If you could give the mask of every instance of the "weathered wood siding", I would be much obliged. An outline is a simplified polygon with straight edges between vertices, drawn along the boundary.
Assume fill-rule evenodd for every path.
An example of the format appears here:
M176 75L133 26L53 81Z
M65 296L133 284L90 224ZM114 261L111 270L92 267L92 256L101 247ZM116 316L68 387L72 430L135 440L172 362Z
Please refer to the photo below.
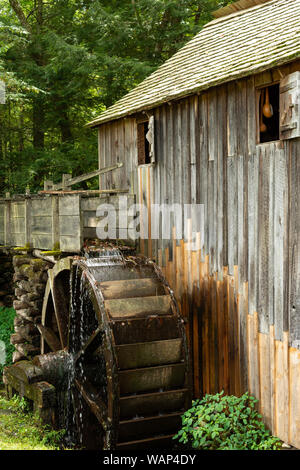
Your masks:
M281 69L227 84L189 98L154 109L156 153L156 165L137 167L136 137L132 119L103 125L99 131L99 149L100 167L116 162L116 147L120 151L126 140L126 152L122 155L127 166L123 176L127 182L139 179L131 188L141 203L196 203L204 205L203 233L198 235L200 245L198 251L187 250L187 240L151 240L151 232L154 223L148 210L149 240L141 240L140 247L142 252L158 261L175 292L183 314L186 318L188 335L193 366L195 396L224 389L226 393L240 394L248 390L260 400L261 410L267 423L280 438L300 448L300 278L299 227L300 140L280 141L257 145L257 87L279 81L284 75L300 69L298 62ZM108 189L113 182L104 177L102 189ZM125 132L121 140L115 137L121 129Z
M58 214L58 202L57 198L47 197L42 198L37 196L28 197L18 197L10 199L0 199L0 244L10 246L23 247L28 244L35 248L46 249L52 249L55 244L59 242L58 224L57 220Z
M4 204L0 204L0 245L5 245L5 204L3 203Z
M31 245L38 249L53 249L59 242L58 215L58 199L54 197L49 197L45 198L33 199L31 201L28 199L30 218L27 222L30 226L30 231L29 236Z
M135 199L134 195L123 194L119 196L107 196L100 199L98 197L90 198L82 198L81 207L82 215L83 237L89 239L97 238L97 228L103 219L107 220L106 215L106 209L104 215L104 209L114 208L115 213L111 223L110 228L117 238L123 239L123 233L125 233L125 239L127 239L127 234L128 224L132 221L132 217L127 217L127 211L123 207L130 207L135 203ZM99 212L98 211L102 204L103 206L101 211L103 215L99 216Z
M124 192L118 197L108 194L102 194L90 197L83 194L32 196L27 196L0 200L0 244L15 247L23 247L27 245L34 249L48 250L59 249L66 253L76 253L81 251L85 239L97 238L96 230L100 222L104 219L103 224L107 222L106 213L107 206L115 208L115 217L110 228L113 229L116 239L124 239L123 233L126 239L128 225L133 218L127 218L124 208L131 207L135 201L135 195ZM98 215L97 210L101 205L106 205Z
M123 163L123 167L112 172L100 176L100 189L130 189L136 190L136 172L135 170L137 162L137 132L135 119L129 118L109 124L105 124L99 128L98 150L99 152L99 168L103 168L108 167L117 163Z

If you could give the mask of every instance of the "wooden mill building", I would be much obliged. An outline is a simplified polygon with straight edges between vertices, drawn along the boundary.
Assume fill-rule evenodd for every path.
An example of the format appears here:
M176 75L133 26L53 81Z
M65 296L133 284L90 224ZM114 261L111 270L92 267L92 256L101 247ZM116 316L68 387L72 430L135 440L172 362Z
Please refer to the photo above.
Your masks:
M186 321L192 362L195 397L219 391L239 395L247 390L259 399L261 411L268 426L285 442L300 448L300 130L300 0L242 0L215 12L215 19L205 26L199 34L142 83L88 125L99 130L99 168L123 162L122 168L100 177L101 189L125 188L149 208L154 204L204 204L203 233L198 233L198 248L189 251L186 237L165 239L153 240L151 234L154 222L153 214L148 208L147 219L148 239L140 241L140 250L160 264L175 293Z

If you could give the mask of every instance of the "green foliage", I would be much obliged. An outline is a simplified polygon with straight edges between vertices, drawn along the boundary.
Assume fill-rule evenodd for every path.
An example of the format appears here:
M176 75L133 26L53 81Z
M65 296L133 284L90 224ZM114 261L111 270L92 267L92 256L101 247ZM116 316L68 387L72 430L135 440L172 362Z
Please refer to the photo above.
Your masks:
M196 449L207 450L279 450L281 446L280 440L272 435L266 428L255 408L257 400L246 392L242 397L230 396L226 396L222 392L215 395L207 395L201 400L194 401L191 409L185 412L182 418L182 428L173 439L178 439L180 443L189 445Z
M0 450L55 450L61 448L61 442L65 433L65 430L55 431L48 426L41 426L39 418L28 409L28 403L25 399L14 396L11 400L7 400L3 395L0 395Z
M34 151L35 158L32 160L32 148L25 148L22 153L14 152L10 154L10 159L6 162L0 160L0 173L6 173L8 179L5 186L3 185L3 192L9 180L9 190L13 192L24 193L28 185L32 192L43 190L43 183L45 179L52 180L56 183L60 182L62 173L69 173L77 176L90 171L94 171L97 167L97 162L95 158L97 155L97 143L92 134L88 135L86 130L81 132L86 134L72 144L70 143L61 144L57 143L57 147ZM90 180L80 186L84 189L97 189L97 181ZM0 193L1 191L1 182L0 184Z
M6 365L12 364L12 356L14 348L10 343L10 337L14 330L14 326L15 310L11 308L12 309L6 308L0 308L0 340L4 342L6 350ZM0 363L0 384L2 381L2 374L4 365Z

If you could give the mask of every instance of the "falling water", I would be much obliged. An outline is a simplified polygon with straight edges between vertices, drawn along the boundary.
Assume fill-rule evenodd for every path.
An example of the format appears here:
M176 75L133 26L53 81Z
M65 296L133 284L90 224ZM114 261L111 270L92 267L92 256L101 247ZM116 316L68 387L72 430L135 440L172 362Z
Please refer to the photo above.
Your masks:
M71 402L71 395L70 391L74 380L74 374L75 370L74 363L74 355L68 355L65 363L67 376L66 379L66 387L58 392L58 416L60 428L66 430L66 433L64 437L64 443L67 448L71 448L75 446L76 441L76 437L74 433L75 425L74 415L72 411Z
M73 411L72 400L72 396L71 392L74 385L75 369L74 339L76 338L76 325L75 321L77 308L78 295L78 284L79 280L78 271L78 267L76 264L74 276L75 278L70 277L70 292L72 293L70 306L69 339L70 342L67 369L67 383L66 390L62 391L58 401L62 403L61 410L59 410L60 419L64 422L62 427L66 430L65 441L65 445L70 448L75 446L77 439L75 430L76 428L75 415ZM74 278L74 286L72 284Z
M98 255L99 256L95 257L95 251L93 254L94 256L86 259L85 264L89 267L108 266L112 264L121 263L123 262L123 256L119 249L115 248L116 249L101 249L103 250L97 252Z
M83 386L86 382L87 378L86 376L84 358L82 357L78 359L78 354L83 348L87 340L91 334L91 328L97 319L94 311L94 323L89 312L89 294L86 284L86 279L85 270L81 268L79 264L75 264L70 280L71 301L70 310L69 337L69 357L67 385L67 391L61 392L62 406L65 410L60 410L60 415L63 421L63 427L68 431L65 439L66 445L73 446L76 441L80 447L84 447L84 403L82 397L76 401L76 412L73 408L72 395L74 392L79 396L75 388L74 381L76 376ZM83 264L91 270L92 272L94 268L123 264L123 256L118 248L106 248L88 253L87 253ZM105 367L105 361L99 361L99 369L103 370ZM106 389L106 384L104 380L100 387L99 394L101 394L101 388ZM102 380L107 377L105 375Z

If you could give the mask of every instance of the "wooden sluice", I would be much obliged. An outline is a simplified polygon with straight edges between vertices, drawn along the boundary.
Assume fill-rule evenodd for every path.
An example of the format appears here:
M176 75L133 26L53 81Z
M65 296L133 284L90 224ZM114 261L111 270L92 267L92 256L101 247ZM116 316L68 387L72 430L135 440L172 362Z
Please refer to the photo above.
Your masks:
M118 194L126 198L129 207L135 202L135 196L130 194L126 191L117 193L112 190L103 193L99 191L92 196L83 192L51 192L44 194L9 197L0 200L0 245L7 247L27 247L47 251L59 251L69 253L76 253L81 251L85 239L91 239L96 238L96 229L101 217L97 217L97 208L104 203L115 207L116 215L116 225L117 233L120 218Z

